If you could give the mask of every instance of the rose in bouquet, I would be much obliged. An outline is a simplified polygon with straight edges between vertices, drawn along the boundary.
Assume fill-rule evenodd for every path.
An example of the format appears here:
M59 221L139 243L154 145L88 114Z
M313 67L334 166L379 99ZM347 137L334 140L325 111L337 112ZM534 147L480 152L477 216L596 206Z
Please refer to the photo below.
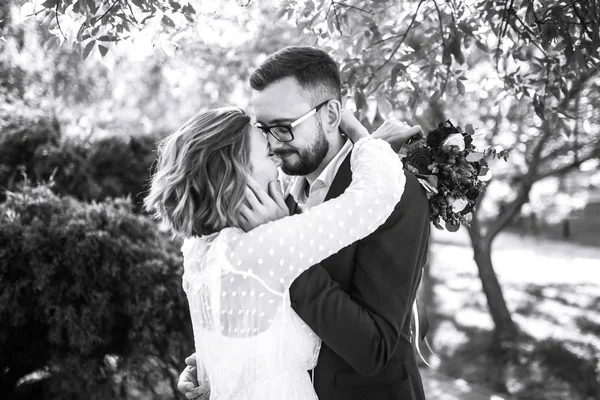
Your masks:
M472 137L474 133L472 125L466 125L466 131L447 120L428 133L426 137L413 142L405 148L403 160L404 167L415 175L426 190L429 201L432 222L436 228L443 229L442 220L449 231L457 231L461 223L468 226L476 209L478 198L485 189L486 182L492 177L485 156L490 155L507 160L508 155L507 151L498 152L494 149L489 148L480 153L474 146Z

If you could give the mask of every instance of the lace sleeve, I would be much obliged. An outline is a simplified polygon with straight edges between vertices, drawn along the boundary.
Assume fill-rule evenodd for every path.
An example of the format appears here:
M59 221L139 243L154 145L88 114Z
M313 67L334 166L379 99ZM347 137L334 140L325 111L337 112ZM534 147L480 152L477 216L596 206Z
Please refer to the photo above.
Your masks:
M367 236L377 229L391 214L404 190L405 178L400 161L387 142L369 137L360 140L355 144L351 157L351 167L353 171L353 179L351 184L341 196L314 207L302 214L288 217L262 225L247 233L237 228L230 228L221 232L218 239L232 272L258 280L268 290L274 294L283 295L297 276L310 267L350 244Z

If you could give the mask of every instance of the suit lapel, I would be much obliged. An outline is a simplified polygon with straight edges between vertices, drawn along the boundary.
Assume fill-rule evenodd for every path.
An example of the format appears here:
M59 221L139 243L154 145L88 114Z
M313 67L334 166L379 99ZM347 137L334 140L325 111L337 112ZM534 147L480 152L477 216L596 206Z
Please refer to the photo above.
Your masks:
M351 151L344 160L340 166L333 180L330 188L325 198L325 201L335 198L342 194L346 190L350 184L352 180L352 173L350 165Z

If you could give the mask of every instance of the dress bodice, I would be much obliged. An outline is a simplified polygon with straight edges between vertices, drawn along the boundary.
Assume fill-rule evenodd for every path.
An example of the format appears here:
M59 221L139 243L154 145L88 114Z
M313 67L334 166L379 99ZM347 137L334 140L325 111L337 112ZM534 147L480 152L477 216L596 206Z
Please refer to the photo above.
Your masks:
M203 381L211 387L211 400L218 399L317 399L306 371L315 367L321 342L312 330L302 321L291 307L288 292L284 295L268 321L268 326L260 332L249 332L231 331L235 336L224 335L213 327L203 316L206 309L205 294L209 292L209 297L222 296L221 277L209 268L199 274L193 270L186 270L183 279L183 286L189 301L195 341L196 353L200 355L199 382ZM254 302L248 302L246 307L235 309L226 308L220 311L227 315L233 314L250 316L267 317L264 309L250 307ZM239 298L248 297L267 296L264 291L258 291L256 286L246 279L247 287L242 283L243 277L237 286ZM213 263L220 255L214 255L209 257ZM255 322L247 325L258 326Z

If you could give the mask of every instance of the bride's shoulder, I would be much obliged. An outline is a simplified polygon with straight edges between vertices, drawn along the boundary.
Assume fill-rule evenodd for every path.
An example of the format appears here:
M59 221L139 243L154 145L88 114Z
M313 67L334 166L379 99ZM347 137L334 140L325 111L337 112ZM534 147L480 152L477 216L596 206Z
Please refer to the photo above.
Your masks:
M244 231L236 227L232 227L230 228L225 228L218 232L209 235L199 236L193 236L185 238L182 245L181 250L184 256L200 250L206 250L207 247L211 247L212 243L223 243L225 244L238 241L245 233Z

